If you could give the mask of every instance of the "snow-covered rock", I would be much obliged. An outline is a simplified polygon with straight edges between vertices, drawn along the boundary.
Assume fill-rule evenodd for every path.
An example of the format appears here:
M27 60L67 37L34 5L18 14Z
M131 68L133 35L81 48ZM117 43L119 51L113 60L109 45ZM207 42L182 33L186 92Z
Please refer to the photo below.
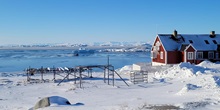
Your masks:
M71 103L65 98L58 96L49 96L51 97L47 97L43 98L36 103L34 107L29 109L30 110L34 110L32 109L36 110L37 109L46 107L51 106L66 105L71 105Z

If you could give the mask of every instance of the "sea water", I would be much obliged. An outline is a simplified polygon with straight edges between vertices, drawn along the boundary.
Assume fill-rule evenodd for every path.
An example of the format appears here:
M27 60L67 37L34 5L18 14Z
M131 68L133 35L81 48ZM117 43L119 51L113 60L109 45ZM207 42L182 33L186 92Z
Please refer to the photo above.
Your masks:
M115 69L120 68L126 65L131 65L135 63L144 62L149 62L151 61L150 56L150 52L97 52L90 54L91 53L85 54L79 54L79 56L74 55L72 50L68 50L63 49L65 50L0 50L0 72L8 72L23 71L27 68L32 67L32 68L51 67L49 68L56 67L71 67L80 66L95 65L106 65L108 62L108 57L109 59L109 64L114 65Z

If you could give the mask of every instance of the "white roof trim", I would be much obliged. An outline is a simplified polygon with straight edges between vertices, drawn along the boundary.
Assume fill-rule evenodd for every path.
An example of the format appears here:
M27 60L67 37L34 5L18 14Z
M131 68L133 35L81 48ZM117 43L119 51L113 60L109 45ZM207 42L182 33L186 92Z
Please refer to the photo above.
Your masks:
M190 46L196 51L197 51L197 48L196 50L192 44L189 44L184 51L185 53L186 51Z
M157 34L158 39L159 39L162 46L165 52L167 52L167 51L162 42L159 36Z

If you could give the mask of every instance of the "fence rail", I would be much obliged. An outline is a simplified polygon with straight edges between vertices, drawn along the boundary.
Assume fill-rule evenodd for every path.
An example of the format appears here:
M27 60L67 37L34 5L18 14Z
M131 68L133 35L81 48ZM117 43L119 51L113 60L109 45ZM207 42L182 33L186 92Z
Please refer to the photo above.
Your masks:
M148 71L131 71L130 74L130 81L135 84L142 82L144 82L148 83Z

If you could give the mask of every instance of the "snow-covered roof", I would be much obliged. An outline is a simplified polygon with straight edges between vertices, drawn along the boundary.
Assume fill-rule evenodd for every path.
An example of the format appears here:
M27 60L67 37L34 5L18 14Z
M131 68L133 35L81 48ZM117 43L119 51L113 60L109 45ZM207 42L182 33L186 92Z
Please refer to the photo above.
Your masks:
M215 37L210 37L210 34L178 34L177 37L175 37L171 34L158 34L158 36L162 43L166 51L172 51L179 50L183 50L183 47L187 47L186 45L192 44L191 45L198 51L217 50L218 46L218 43L220 46L220 34L216 34Z

